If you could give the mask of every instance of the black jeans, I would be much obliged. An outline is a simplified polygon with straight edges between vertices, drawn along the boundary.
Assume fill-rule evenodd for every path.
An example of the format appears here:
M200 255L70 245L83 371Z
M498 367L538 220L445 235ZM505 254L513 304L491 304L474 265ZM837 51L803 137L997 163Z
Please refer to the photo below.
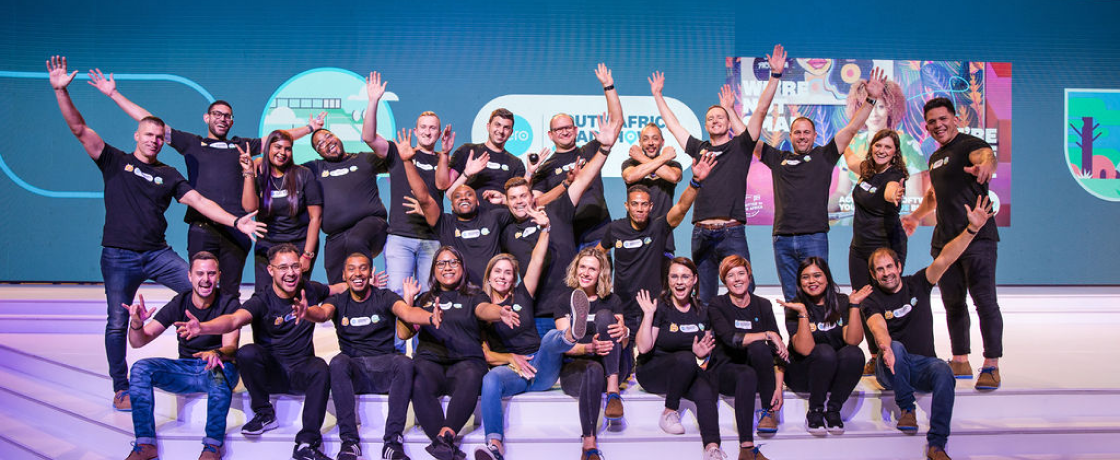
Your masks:
M791 361L786 369L785 382L794 392L809 392L809 410L839 411L850 396L862 376L864 357L863 351L856 346L846 345L838 350L827 344L817 344L809 356L803 357L791 351ZM826 395L830 393L826 407L825 404Z
M966 293L970 294L977 311L983 343L983 357L988 358L1002 358L1003 318L997 301L996 282L997 242L990 240L973 241L957 261L946 270L939 283L943 302L946 313L952 351L952 355L967 355L971 353L970 334L970 319L967 308ZM935 250L932 256L937 257L940 251Z
M372 259L380 255L385 245L388 227L386 220L377 216L367 216L345 230L327 235L324 247L324 263L329 284L343 282L343 272L346 258L355 253L360 253Z
M755 341L747 346L748 355L746 363L725 362L719 365L715 370L720 394L735 397L735 414L740 443L753 441L754 414L755 408L754 403L756 391L764 409L769 410L776 387L773 352L765 341Z
M388 411L385 423L383 441L394 442L402 435L411 398L414 373L413 360L402 354L392 354L352 357L341 353L333 357L329 365L331 377L331 391L335 405L340 438L344 441L360 442L356 417L356 394L388 394Z
M621 345L616 343L607 355L590 355L577 357L565 363L560 370L561 387L564 393L578 399L582 436L594 436L597 423L603 394L606 390L606 377L619 374L620 359L623 352ZM609 337L609 326L617 322L612 312L606 309L597 311L595 320L596 330L601 339ZM593 334L591 330L586 334Z
M457 435L469 419L478 403L484 376L488 371L485 361L470 359L448 364L443 364L428 360L421 357L414 360L415 375L413 381L412 399L416 420L430 439L435 439L443 427L451 428ZM445 417L439 398L443 395L449 395L450 399Z
M218 259L221 274L220 279L220 292L238 298L240 294L240 285L242 281L244 268L252 243L248 236L232 228L207 222L196 222L189 224L188 237L188 258L201 251L208 251L215 255Z
M665 395L665 407L674 411L679 410L681 397L687 398L696 404L696 414L703 444L707 445L712 443L719 444L720 440L718 414L718 391L710 375L697 364L695 354L691 350L675 352L653 357L637 367L637 380L646 391Z
M255 414L275 414L269 398L272 393L303 394L305 398L302 417L302 428L296 435L295 442L318 446L322 439L320 431L324 421L330 386L330 372L327 364L322 358L310 356L303 359L289 362L280 362L272 353L256 343L245 345L238 349L236 356L242 379L251 398L251 407Z

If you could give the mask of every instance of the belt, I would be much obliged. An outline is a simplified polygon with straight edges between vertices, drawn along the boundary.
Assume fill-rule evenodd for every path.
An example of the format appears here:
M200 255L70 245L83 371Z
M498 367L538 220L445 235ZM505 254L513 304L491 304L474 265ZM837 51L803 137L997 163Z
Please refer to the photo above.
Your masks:
M743 223L738 221L732 221L724 223L708 224L699 223L695 225L705 230L712 230L710 231L721 230L731 228L743 225Z

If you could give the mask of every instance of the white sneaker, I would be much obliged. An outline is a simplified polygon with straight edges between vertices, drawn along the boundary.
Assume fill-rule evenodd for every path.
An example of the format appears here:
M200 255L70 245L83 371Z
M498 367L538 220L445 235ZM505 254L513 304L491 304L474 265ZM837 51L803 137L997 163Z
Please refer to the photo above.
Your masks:
M706 450L703 459L706 460L722 460L727 458L727 456L721 448L717 446L712 446Z
M669 434L680 435L685 433L685 430L683 426L680 422L680 414L676 411L667 411L669 412L664 412L659 421L659 425L662 430Z

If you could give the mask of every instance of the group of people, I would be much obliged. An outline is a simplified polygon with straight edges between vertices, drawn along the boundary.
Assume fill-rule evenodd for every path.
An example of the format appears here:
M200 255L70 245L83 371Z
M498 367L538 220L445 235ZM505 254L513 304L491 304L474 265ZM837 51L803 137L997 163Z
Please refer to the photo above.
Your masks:
M666 395L660 428L681 435L680 399L694 401L705 458L722 459L717 407L719 395L734 396L740 459L764 459L752 436L777 432L784 387L809 394L806 427L811 434L843 433L842 407L863 374L896 392L899 431L917 431L913 391L933 391L927 457L945 459L956 377L972 378L965 293L971 293L980 315L985 360L976 388L998 389L1003 324L995 298L996 230L986 186L998 163L990 145L959 130L952 101L934 97L924 107L927 130L940 147L929 160L930 183L922 205L908 216L898 213L908 174L897 132L888 127L873 134L864 153L848 148L890 83L879 68L855 86L862 96L848 122L826 145L817 146L814 121L802 117L791 123L791 152L758 141L787 59L779 44L768 57L772 75L748 121L735 115L733 93L726 85L705 115L706 141L685 130L664 101L665 75L655 72L648 81L665 126L692 159L692 177L674 201L683 170L656 123L645 126L623 167L626 217L611 220L600 172L623 126L623 110L610 69L601 63L595 71L608 105L590 142L577 147L578 129L570 115L556 114L547 133L554 146L522 160L503 148L515 124L512 111L497 108L486 123L487 141L454 148L454 133L432 112L421 112L414 127L388 140L377 133L377 107L387 85L376 72L369 74L362 139L372 151L350 154L318 115L304 127L274 131L261 140L228 136L234 120L230 104L216 100L205 112L206 137L175 130L119 93L113 77L91 70L89 82L139 122L132 154L108 145L86 125L66 90L75 76L62 56L46 62L60 108L71 130L104 174L106 211L102 263L108 307L106 347L118 410L132 410L137 438L129 460L157 458L152 391L208 392L208 421L200 459L221 458L232 388L243 378L254 416L240 430L250 437L278 427L270 394L304 394L302 429L296 436L293 459L321 459L322 427L329 395L337 407L341 460L362 456L355 411L356 394L389 394L381 458L406 460L402 434L409 402L436 458L465 458L455 439L479 403L487 442L475 451L475 459L501 459L505 454L502 398L555 386L578 400L584 459L603 459L596 438L599 415L610 421L624 418L621 390L633 373L644 391ZM782 286L788 342L784 342L770 301L756 295L745 233L745 179L754 158L771 168L775 193L774 253ZM852 191L856 210L849 262L853 292L842 294L828 265L828 201L832 170L842 160L859 177ZM932 265L902 277L908 235L925 215L936 211ZM164 212L173 197L189 206L188 264L166 244ZM146 358L127 368L124 346L143 347L170 326L178 329L179 359ZM954 354L949 363L935 358L930 292L940 282ZM158 312L133 298L140 284L150 278L180 293ZM314 323L333 322L341 352L328 363L314 353ZM692 209L692 258L676 257L672 232ZM186 158L188 179L156 158L166 140ZM299 166L292 162L292 142L306 135L321 158ZM250 248L255 256L255 293L241 303L238 290ZM322 230L326 235L323 252L328 285L310 280ZM389 211L382 202L375 178L390 174ZM371 260L384 251L387 273L375 275ZM239 330L252 326L253 343L239 347ZM873 356L869 362L858 345L866 338ZM409 339L416 341L411 358L401 352Z

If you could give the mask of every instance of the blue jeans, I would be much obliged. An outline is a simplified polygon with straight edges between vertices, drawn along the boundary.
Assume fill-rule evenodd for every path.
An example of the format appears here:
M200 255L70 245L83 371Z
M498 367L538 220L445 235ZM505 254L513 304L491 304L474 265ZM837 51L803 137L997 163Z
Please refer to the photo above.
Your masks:
M782 287L783 295L786 301L790 301L797 295L798 275L797 271L800 263L809 257L816 256L828 261L828 240L826 232L791 236L774 235L773 240L775 262Z
M565 341L565 330L553 329L542 338L540 347L537 353L531 357L530 364L537 370L533 379L524 379L507 365L493 368L484 376L481 394L481 404L482 418L487 442L493 439L502 440L504 433L504 417L502 407L503 398L527 392L545 391L551 388L558 379L563 359L563 354L572 348L575 344Z
M206 362L200 359L183 359L148 358L137 361L133 366L129 391L132 406L132 415L137 444L155 444L156 432L154 417L154 387L177 394L198 393L207 393L207 419L203 444L223 446L226 429L226 420L231 401L232 392L238 381L238 370L232 362L224 362L222 369L205 370Z
M732 255L739 255L750 261L749 249L745 235L745 226L741 225L718 230L708 230L695 225L692 232L692 258L697 267L699 274L699 299L706 304L718 294L719 272L719 265L725 257ZM754 292L753 273L748 291Z
M950 426L955 396L955 380L953 372L946 362L937 358L910 354L900 342L892 342L891 348L895 358L894 374L891 373L882 359L877 360L875 377L884 388L889 390L893 388L898 406L903 410L913 410L915 406L914 391L932 392L932 399L930 419L930 428L927 434L927 441L930 446L945 448L950 432Z
M100 263L104 282L107 305L107 322L105 332L105 346L114 392L129 389L128 368L126 357L127 330L129 319L128 310L121 304L131 304L139 287L144 281L151 279L179 293L191 291L191 285L188 278L188 263L169 247L143 252L117 248L103 247Z
M539 337L544 337L549 332L556 329L555 323L555 319L550 317L539 317L535 318L535 322Z
M403 283L406 278L414 276L420 284L422 292L427 292L432 265L436 252L440 247L439 241L413 238L390 234L386 238L383 251L388 279L388 288L399 295L403 293ZM395 346L398 352L404 353L406 349L404 341L394 336Z

